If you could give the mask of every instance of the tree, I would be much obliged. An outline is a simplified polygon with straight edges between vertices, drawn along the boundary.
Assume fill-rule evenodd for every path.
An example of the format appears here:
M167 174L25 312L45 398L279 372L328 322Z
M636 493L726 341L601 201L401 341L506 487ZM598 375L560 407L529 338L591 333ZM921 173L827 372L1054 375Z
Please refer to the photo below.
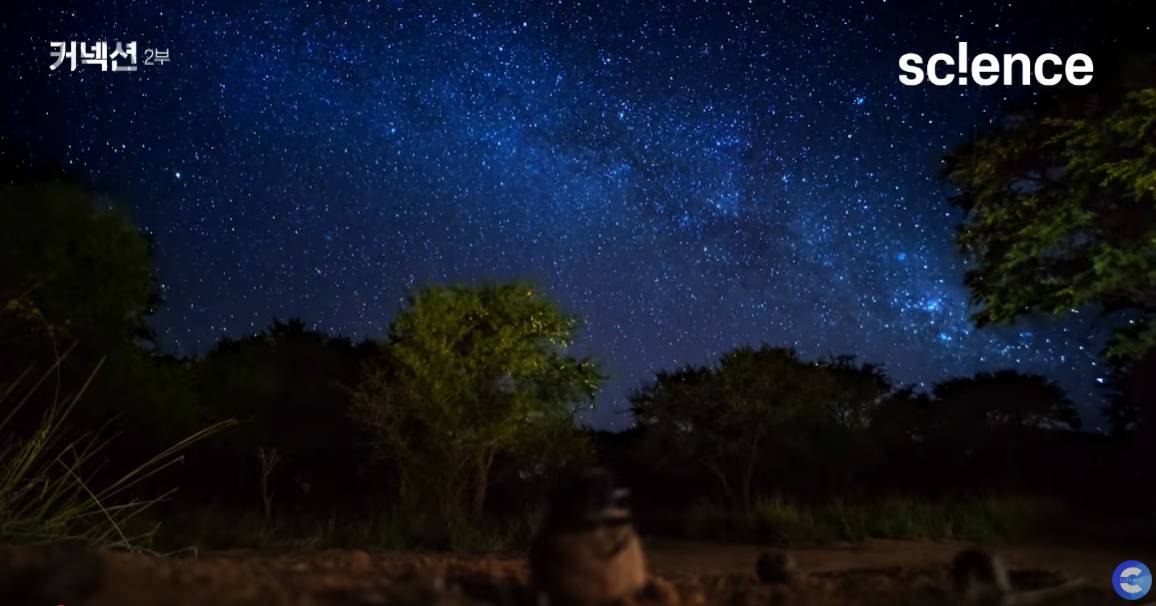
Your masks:
M731 504L750 512L759 474L777 463L779 471L798 470L822 457L823 444L830 448L832 441L864 426L872 404L889 391L889 384L875 366L857 366L850 357L835 358L825 363L810 363L800 360L794 350L764 346L758 349L743 347L725 353L714 367L688 366L674 372L659 372L654 381L630 396L636 422L649 436L655 451L663 453L668 463L672 460L693 461L707 469ZM791 457L791 465L781 464Z
M958 235L959 245L974 263L965 279L979 308L978 323L1007 322L1037 311L1058 315L1087 306L1124 313L1133 323L1118 333L1108 352L1113 358L1136 359L1156 346L1156 87L1150 58L1145 68L1134 70L1143 77L1110 79L1111 86L1047 98L1031 106L1013 109L998 125L956 150L948 159L947 175L960 191L954 202L968 213Z
M1156 349L1123 368L1117 365L1113 370L1109 383L1112 390L1112 405L1106 410L1112 433L1118 436L1137 435L1137 441L1156 448L1156 419L1152 415L1156 414L1156 383L1152 379L1156 374ZM1147 433L1145 437L1139 437L1142 432Z
M118 415L129 416L138 433L133 440L118 440L118 447L138 446L149 450L172 442L200 425L185 363L156 354L147 320L160 303L154 278L149 242L126 215L114 208L109 199L75 183L61 182L27 182L0 188L0 241L5 245L0 259L0 303L6 312L0 315L0 377L13 377L27 367L49 368L60 351L76 344L67 360L59 368L61 385L81 383L98 363L105 362L72 419L92 430Z
M1019 432L1050 429L1077 430L1082 426L1078 413L1062 389L1055 383L1039 375L1021 373L1013 370L1002 370L992 373L979 373L972 377L949 379L936 384L932 392L947 431L972 435L995 431Z
M960 247L974 262L965 279L979 308L977 322L1008 322L1036 311L1061 315L1089 306L1124 320L1105 352L1113 369L1114 389L1137 392L1136 382L1151 381L1143 369L1156 350L1156 57L1148 53L1121 60L1119 74L1097 76L1098 86L1048 95L1026 107L1011 108L1001 123L955 151L948 159L947 175L961 190L955 201L967 214L958 236ZM1156 431L1141 426L1156 417L1153 401L1116 396L1105 410L1117 433Z
M839 427L849 430L865 429L874 415L875 411L891 391L891 383L881 367L870 363L859 364L853 355L834 356L820 364L816 380L820 381L821 396L828 415Z
M303 497L301 486L308 485L315 498L343 499L346 485L354 483L355 473L363 469L364 453L360 451L366 437L350 417L351 401L350 389L356 384L363 361L373 352L373 346L356 346L347 339L309 329L302 320L275 321L262 332L237 339L221 338L214 349L194 364L196 392L207 414L214 419L235 418L241 421L238 427L214 441L215 454L227 460L240 494L250 495L254 479L261 479L278 488L281 503L292 503L292 496ZM265 469L259 463L270 457L275 453L278 464ZM229 476L218 471L213 480L217 485ZM260 450L266 453L265 457L255 456Z
M443 518L454 519L463 513L482 513L495 457L515 455L543 434L563 427L575 432L574 413L591 400L602 378L591 360L566 354L575 334L576 319L562 313L554 302L530 286L516 283L503 285L431 287L414 294L390 328L382 355L368 365L354 396L355 417L373 434L375 446L399 469L402 497L413 506L432 502Z
M1056 467L1049 464L1054 458L1045 455L1047 447L1063 434L1081 428L1079 414L1061 388L1044 377L1003 369L993 373L983 372L971 377L949 379L935 384L928 428L929 457L936 459L944 473L954 474L958 485L976 484L990 488L1000 485L1022 487L1055 476Z
M1156 461L1156 381L1152 381L1156 373L1156 348L1138 359L1130 362L1127 366L1115 364L1109 382L1112 393L1110 404L1106 409L1112 435L1132 449L1132 461ZM1119 485L1148 486L1142 466L1130 465L1121 465L1116 470ZM1149 502L1156 498L1153 490L1149 489L1147 493Z
M848 490L853 490L864 472L880 464L883 458L879 444L873 440L870 426L892 391L891 382L879 365L858 362L853 355L829 356L817 363L812 372L816 399L821 407L811 425L806 451L812 470L804 483L813 494L844 494Z
M944 490L955 491L961 489L954 474L944 473L936 456L941 454L941 441L933 442L927 438L932 434L936 419L930 395L909 384L892 389L873 410L867 433L867 440L872 446L877 457L875 461L875 480L884 491L919 493L936 493Z
M5 253L0 258L0 293L4 293L4 306L29 321L22 327L9 327L5 334L8 352L16 348L28 354L27 336L34 331L41 335L79 340L89 347L96 348L151 337L145 321L158 302L148 242L126 216L111 209L106 200L74 184L48 183L0 188L0 241L5 242Z

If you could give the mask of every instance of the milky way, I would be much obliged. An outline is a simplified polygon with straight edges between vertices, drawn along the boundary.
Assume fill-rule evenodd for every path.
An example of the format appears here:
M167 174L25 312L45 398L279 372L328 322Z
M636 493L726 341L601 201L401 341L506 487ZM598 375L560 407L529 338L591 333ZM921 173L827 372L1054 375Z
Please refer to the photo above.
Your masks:
M951 52L960 39L977 51L1079 51L1080 30L1035 40L1031 18L1008 3L962 2L955 8L924 2L629 3L625 2L386 2L226 5L195 0L169 4L90 2L69 11L35 5L0 26L7 59L1 135L77 172L126 201L154 242L166 306L154 320L166 351L203 353L219 335L251 333L277 318L300 316L322 329L355 337L380 336L410 290L425 284L520 278L536 282L584 320L580 348L600 360L610 378L591 418L600 427L623 427L626 393L659 369L707 361L735 345L761 342L795 347L807 358L850 352L883 365L896 380L927 385L948 376L1008 366L1057 378L1089 415L1095 411L1100 340L1090 320L1035 320L1000 329L974 328L952 231L961 218L939 173L943 154L993 117L1011 88L901 86L896 65L902 52ZM104 73L92 65L49 72L51 40L137 41L141 48L168 48L171 61L129 73Z

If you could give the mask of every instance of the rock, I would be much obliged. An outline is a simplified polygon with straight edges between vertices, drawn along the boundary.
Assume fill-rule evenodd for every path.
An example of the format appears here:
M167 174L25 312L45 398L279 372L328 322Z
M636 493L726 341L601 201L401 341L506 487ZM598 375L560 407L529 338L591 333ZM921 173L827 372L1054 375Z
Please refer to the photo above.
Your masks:
M349 551L347 558L348 558L347 565L350 571L358 573L365 573L371 571L373 567L373 562L372 558L367 552L360 550Z
M781 551L764 551L759 557L755 566L756 576L761 583L768 584L774 584L789 583L793 580L796 573L796 564L793 557L789 553Z
M1005 565L999 556L976 547L970 547L959 552L952 560L951 573L956 590L963 601L972 603L997 600L1001 599L1012 590Z

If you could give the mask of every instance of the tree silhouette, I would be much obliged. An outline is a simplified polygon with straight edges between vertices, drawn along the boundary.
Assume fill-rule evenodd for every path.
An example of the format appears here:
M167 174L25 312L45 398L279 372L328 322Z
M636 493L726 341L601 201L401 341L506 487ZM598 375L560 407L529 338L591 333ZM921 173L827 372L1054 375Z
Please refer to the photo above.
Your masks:
M1081 427L1079 415L1061 388L1053 382L1038 375L1026 374L1011 370L1002 370L992 373L980 373L972 377L949 379L936 384L932 392L937 401L940 421L946 423L950 431L978 434L990 431L1021 432L1034 429L1054 429L1075 430Z
M347 338L333 337L309 328L299 319L277 320L262 332L239 339L222 338L211 351L193 366L197 396L211 419L236 418L241 424L212 442L215 455L228 461L231 474L217 473L217 482L228 476L245 496L256 493L252 487L260 475L258 450L278 454L277 477L271 479L283 501L305 497L301 487L308 486L317 499L345 494L338 484L351 481L365 458L359 450L365 437L350 420L351 388L357 383L361 364L375 349L370 345L355 346Z
M107 347L150 336L145 320L158 302L148 241L124 214L111 210L108 201L76 185L55 182L0 188L0 241L5 242L5 254L0 257L0 287L5 296L4 304L24 317L39 319L18 332L27 336L29 328L60 339L77 339L92 347Z
M1055 476L1056 469L1051 465L1045 449L1057 438L1081 428L1080 416L1059 385L1040 376L1007 370L991 373L979 373L972 377L949 379L936 384L932 391L924 452L936 462L942 472L952 474L961 486L975 486L990 490L1003 485L1010 487L1033 483Z
M817 373L817 380L821 381L822 397L828 416L839 426L847 430L864 429L870 423L876 409L891 390L891 383L881 367L870 363L859 364L853 355L833 356L819 364L821 372Z
M1138 461L1156 461L1156 382L1152 379L1156 374L1156 348L1138 359L1129 360L1127 364L1115 364L1109 382L1111 391L1109 404L1105 409L1113 436L1130 446ZM1132 466L1119 471L1126 476L1128 481L1144 485L1143 470ZM1153 491L1149 491L1149 499L1154 497Z
M845 452L850 434L866 427L872 406L889 390L889 382L874 365L856 365L851 357L834 358L824 363L810 363L800 360L794 350L764 346L757 349L742 347L724 354L714 367L686 367L674 372L659 372L654 381L631 395L632 411L638 424L649 437L660 463L693 461L707 469L731 504L750 512L759 475L771 470L809 475L833 456L831 450Z
M185 364L155 353L148 319L160 303L153 273L149 241L109 199L73 182L25 182L0 189L0 242L4 242L4 254L0 256L0 348L0 377L13 377L27 367L47 368L70 343L78 344L60 369L62 384L79 384L101 360L105 362L78 408L73 421L96 428L116 416L128 416L141 430L137 440L118 442L122 448L133 442L147 451L178 439L200 425Z

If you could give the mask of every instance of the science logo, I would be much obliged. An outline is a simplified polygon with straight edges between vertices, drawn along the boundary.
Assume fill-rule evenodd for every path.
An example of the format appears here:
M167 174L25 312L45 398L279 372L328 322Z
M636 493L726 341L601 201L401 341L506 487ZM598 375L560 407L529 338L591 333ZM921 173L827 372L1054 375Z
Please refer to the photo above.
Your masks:
M1045 86L1053 86L1065 81L1074 86L1083 86L1092 82L1094 66L1091 57L1083 53L1075 53L1064 59L1054 53L1044 53L1033 59L1024 53L1004 54L999 56L988 53L980 53L969 59L967 42L959 42L956 56L945 53L935 53L928 58L924 67L924 58L916 53L906 53L899 58L899 67L902 73L899 77L901 83L908 86L916 86L926 81L936 86L966 85L972 82L981 86L989 86L1001 83L1008 86L1017 84L1028 86L1035 82Z
M1117 566L1113 574L1112 581L1113 588L1119 596L1127 600L1137 600L1147 596L1152 586L1152 576L1148 567L1140 561L1131 560L1123 562Z

